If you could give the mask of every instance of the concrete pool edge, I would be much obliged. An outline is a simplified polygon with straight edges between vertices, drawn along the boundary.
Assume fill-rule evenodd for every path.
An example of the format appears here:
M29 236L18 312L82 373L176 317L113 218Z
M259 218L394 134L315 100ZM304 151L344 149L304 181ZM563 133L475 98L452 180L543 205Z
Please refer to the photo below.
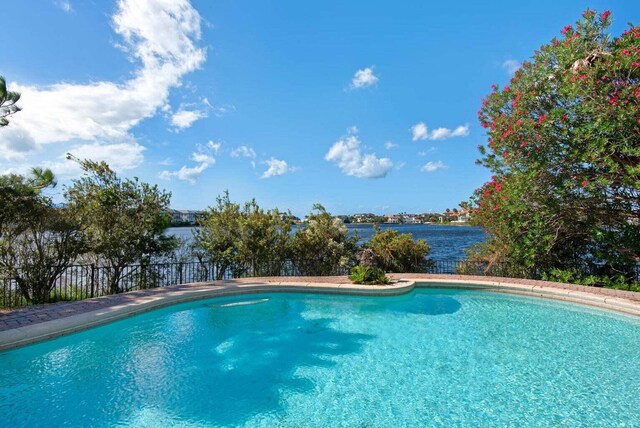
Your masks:
M181 303L216 297L277 292L379 296L391 296L409 293L416 288L467 288L557 300L591 306L640 317L640 295L620 293L598 293L589 287L504 278L452 276L420 274L391 274L396 283L385 286L352 285L345 277L282 278L248 278L235 280L188 284L102 297L90 300L110 299L114 302L98 309L0 331L0 351L23 346L84 330L156 309ZM124 295L129 299L117 299ZM54 304L47 306L53 308Z

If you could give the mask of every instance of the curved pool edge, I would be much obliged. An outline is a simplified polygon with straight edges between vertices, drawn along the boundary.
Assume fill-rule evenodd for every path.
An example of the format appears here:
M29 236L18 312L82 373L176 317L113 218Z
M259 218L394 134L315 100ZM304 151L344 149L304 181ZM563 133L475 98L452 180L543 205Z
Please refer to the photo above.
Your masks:
M406 294L417 288L467 288L556 300L591 306L640 317L640 293L627 294L610 290L604 294L588 287L538 281L505 278L418 274L392 274L393 284L385 286L372 286L351 284L345 277L281 278L252 278L204 283L187 284L89 299L108 303L101 308L32 324L18 326L0 332L0 351L6 350L31 344L88 329L153 310L177 304L217 297L280 292L348 295L391 296ZM56 305L52 304L41 309L55 311Z
M495 292L562 301L577 304L584 305L640 317L640 302L622 298L599 295L583 291L558 288L552 286L530 285L526 285L501 281L453 280L432 280L428 279L426 280L415 280L417 288L436 288L440 287L455 288L463 288L476 289L491 292Z
M0 351L16 348L70 334L102 325L153 310L173 305L211 298L275 292L378 296L391 296L409 293L414 289L414 281L399 281L394 284L383 287L351 284L347 283L295 282L284 281L272 282L268 280L262 281L255 279L248 283L244 280L235 280L188 284L172 287L166 287L140 292L124 293L120 295L100 297L93 300L136 294L141 295L125 301L117 301L112 305L82 313L0 331Z

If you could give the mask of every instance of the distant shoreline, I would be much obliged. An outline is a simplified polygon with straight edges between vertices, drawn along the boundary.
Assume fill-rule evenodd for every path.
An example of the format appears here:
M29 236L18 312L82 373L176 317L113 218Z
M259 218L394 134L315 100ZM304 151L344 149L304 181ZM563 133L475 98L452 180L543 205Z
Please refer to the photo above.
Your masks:
M477 227L469 223L414 223L416 224L408 223L378 223L362 222L357 223L344 223L348 226L353 225L381 225L404 226L419 226L423 225L444 226L455 226Z
M347 226L374 226L378 225L395 226L445 226L468 227L478 227L468 223L414 223L416 224L408 223L381 223L361 222L356 223L343 223ZM178 225L170 225L169 228L187 228L200 227L196 224L180 224ZM302 222L296 224L307 224Z

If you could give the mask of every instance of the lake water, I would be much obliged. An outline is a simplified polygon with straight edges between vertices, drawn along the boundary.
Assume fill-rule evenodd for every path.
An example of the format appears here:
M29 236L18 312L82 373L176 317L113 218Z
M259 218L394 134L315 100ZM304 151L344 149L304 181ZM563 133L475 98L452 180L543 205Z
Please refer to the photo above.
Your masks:
M474 244L485 240L485 232L481 227L461 226L437 225L426 225L422 224L414 225L404 224L398 225L384 224L379 226L383 231L390 228L396 230L400 233L408 233L412 235L414 239L424 239L431 248L431 252L429 257L435 260L447 260L462 259L466 257L466 250ZM352 235L357 233L360 238L361 243L369 240L375 232L373 225L367 224L349 224L347 227ZM192 230L195 228L169 228L167 233L189 241L192 236Z

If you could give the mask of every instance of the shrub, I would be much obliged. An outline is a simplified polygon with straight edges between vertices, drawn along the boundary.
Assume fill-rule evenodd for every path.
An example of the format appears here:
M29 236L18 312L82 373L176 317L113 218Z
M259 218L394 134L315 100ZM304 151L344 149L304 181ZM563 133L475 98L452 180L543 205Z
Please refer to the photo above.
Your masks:
M640 70L637 49L640 27L634 25L615 38L605 32L612 22L609 11L599 14L587 9L575 26L568 25L562 30L560 38L554 38L535 52L531 61L525 61L506 87L494 86L479 111L480 123L487 129L488 145L478 147L482 156L478 162L493 171L492 179L476 190L472 199L475 223L487 229L488 239L481 249L494 262L506 262L546 272L548 276L566 282L575 282L592 274L610 278L612 284L619 283L620 274L632 281L640 252L640 212L638 203L640 183L638 128Z
M410 234L398 234L397 230L389 229L383 231L376 227L376 232L371 239L367 246L375 255L377 266L386 272L419 272L426 271L432 263L427 258L431 248L427 244L425 240L414 240Z
M356 284L379 285L388 284L389 280L385 273L382 269L368 266L359 265L352 268L349 278L352 281Z
M292 261L295 270L301 275L309 275L313 276L343 274L345 269L356 264L357 245L358 237L354 236L350 237L347 229L340 219L335 219L321 205L317 204L313 208L315 212L308 216L309 221L307 225L297 229L293 237L291 245Z
M249 275L260 276L280 275L289 253L291 223L283 218L283 214L277 210L263 210L253 199L242 206L231 201L227 192L225 194L216 199L216 206L208 209L201 220L201 227L194 232L194 245L195 255L201 260L208 258L216 265L216 279L223 279L226 272L230 272L233 277Z

